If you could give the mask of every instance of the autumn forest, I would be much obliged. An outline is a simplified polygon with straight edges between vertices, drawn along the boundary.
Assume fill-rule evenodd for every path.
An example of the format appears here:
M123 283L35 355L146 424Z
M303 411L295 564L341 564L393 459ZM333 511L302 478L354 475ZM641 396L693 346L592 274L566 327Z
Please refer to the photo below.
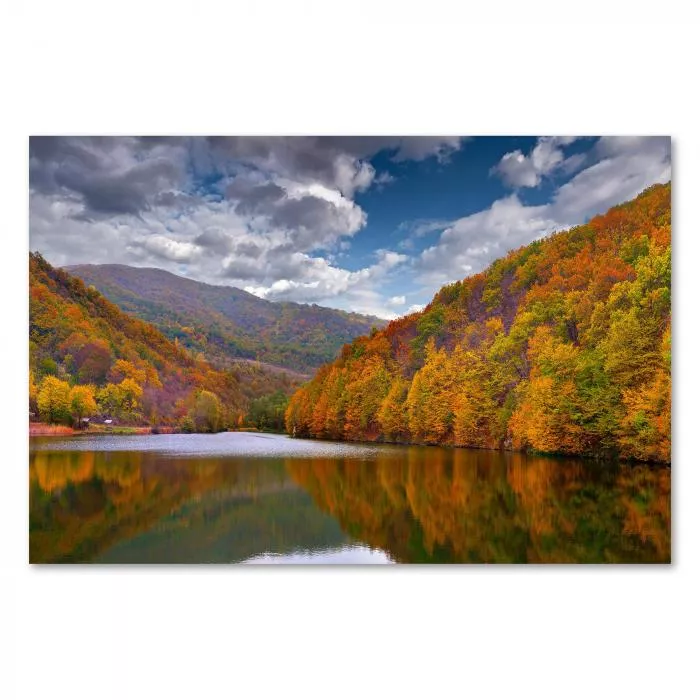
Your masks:
M234 357L223 361L219 344L207 355L206 335L194 347L119 308L79 278L53 267L38 254L30 254L30 412L45 422L83 427L95 418L187 432L211 432L245 426L287 431L292 436L335 440L429 444L669 462L671 454L671 184L653 186L633 200L568 231L559 232L514 251L480 273L440 289L424 311L405 316L344 344L336 359L321 367L311 381L294 370Z
M269 396L285 396L299 384L299 378L286 373L268 370L256 363L232 363L225 369L215 367L200 353L194 354L176 340L169 339L150 324L126 314L81 280L53 267L38 254L30 254L30 413L51 424L80 425L84 419L99 418L128 425L176 428L188 432L214 432L243 423L251 401Z
M95 140L63 138L35 141L29 289L29 562L318 564L519 563L667 563L671 561L671 199L669 139L661 137L531 137L459 139L450 157L421 152L425 141L409 139L411 156L343 136L342 149L379 149L370 160L337 158L333 138L315 143L298 139ZM143 173L182 167L182 179L169 184L155 174L142 194L123 199L122 159L133 157L130 171L140 192ZM611 177L611 167L629 170L629 179Z
M581 225L536 241L499 259L483 272L442 288L424 311L395 320L384 329L359 338L344 347L338 359L324 366L312 380L295 393L286 414L286 431L297 436L341 440L416 443L671 462L671 185L649 187L633 201L617 206Z

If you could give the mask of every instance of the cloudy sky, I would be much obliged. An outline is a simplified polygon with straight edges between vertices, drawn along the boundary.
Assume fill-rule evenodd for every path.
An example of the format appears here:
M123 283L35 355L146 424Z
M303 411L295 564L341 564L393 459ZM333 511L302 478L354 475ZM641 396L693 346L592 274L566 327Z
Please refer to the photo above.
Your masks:
M391 318L419 308L444 284L483 270L494 259L549 232L580 223L671 175L671 143L666 137L34 137L30 138L30 250L39 250L52 264L116 263L159 268L212 284L236 286L266 299L313 303Z

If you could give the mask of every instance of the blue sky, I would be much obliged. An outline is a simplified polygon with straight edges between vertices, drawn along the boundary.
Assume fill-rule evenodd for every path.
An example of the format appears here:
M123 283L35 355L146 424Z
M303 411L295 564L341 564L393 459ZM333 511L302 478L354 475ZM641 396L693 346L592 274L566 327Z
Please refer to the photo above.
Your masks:
M313 303L391 318L422 307L442 285L478 272L507 252L555 230L573 226L671 176L671 146L669 137L377 137L33 137L30 141L30 246L55 264L116 263L161 268L208 283L240 287L265 299Z

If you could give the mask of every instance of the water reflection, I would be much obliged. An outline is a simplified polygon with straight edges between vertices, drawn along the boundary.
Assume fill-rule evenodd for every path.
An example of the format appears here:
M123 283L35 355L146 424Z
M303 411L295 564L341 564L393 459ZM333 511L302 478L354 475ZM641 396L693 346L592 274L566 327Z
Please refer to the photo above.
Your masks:
M247 454L239 435L229 434L207 453L201 440L188 453L182 441L172 443L176 452L163 450L163 442L119 442L130 451L86 449L94 446L69 441L36 443L30 455L30 562L132 562L360 563L411 562L670 562L670 469L591 463L493 452L412 447L368 448L334 450L332 446L266 437L266 453Z
M377 565L393 563L383 550L374 550L365 546L355 545L315 551L302 551L289 554L276 554L268 553L257 555L241 562L245 564L340 564L363 565L368 564Z
M408 448L406 460L383 454L371 463L345 460L294 460L286 465L293 478L310 492L321 509L335 516L345 531L373 547L382 549L397 562L591 563L604 562L670 562L670 469L593 463L484 451Z

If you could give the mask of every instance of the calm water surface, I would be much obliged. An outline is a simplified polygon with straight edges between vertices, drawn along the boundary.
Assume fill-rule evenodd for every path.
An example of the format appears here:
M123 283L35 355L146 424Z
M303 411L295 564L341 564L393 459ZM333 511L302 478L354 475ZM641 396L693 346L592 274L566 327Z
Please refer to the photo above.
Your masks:
M213 435L84 436L71 438L34 438L30 440L30 562L322 564L449 563L538 563L670 562L671 468L537 457L489 451L427 447L375 446L296 440L280 436L240 433Z

